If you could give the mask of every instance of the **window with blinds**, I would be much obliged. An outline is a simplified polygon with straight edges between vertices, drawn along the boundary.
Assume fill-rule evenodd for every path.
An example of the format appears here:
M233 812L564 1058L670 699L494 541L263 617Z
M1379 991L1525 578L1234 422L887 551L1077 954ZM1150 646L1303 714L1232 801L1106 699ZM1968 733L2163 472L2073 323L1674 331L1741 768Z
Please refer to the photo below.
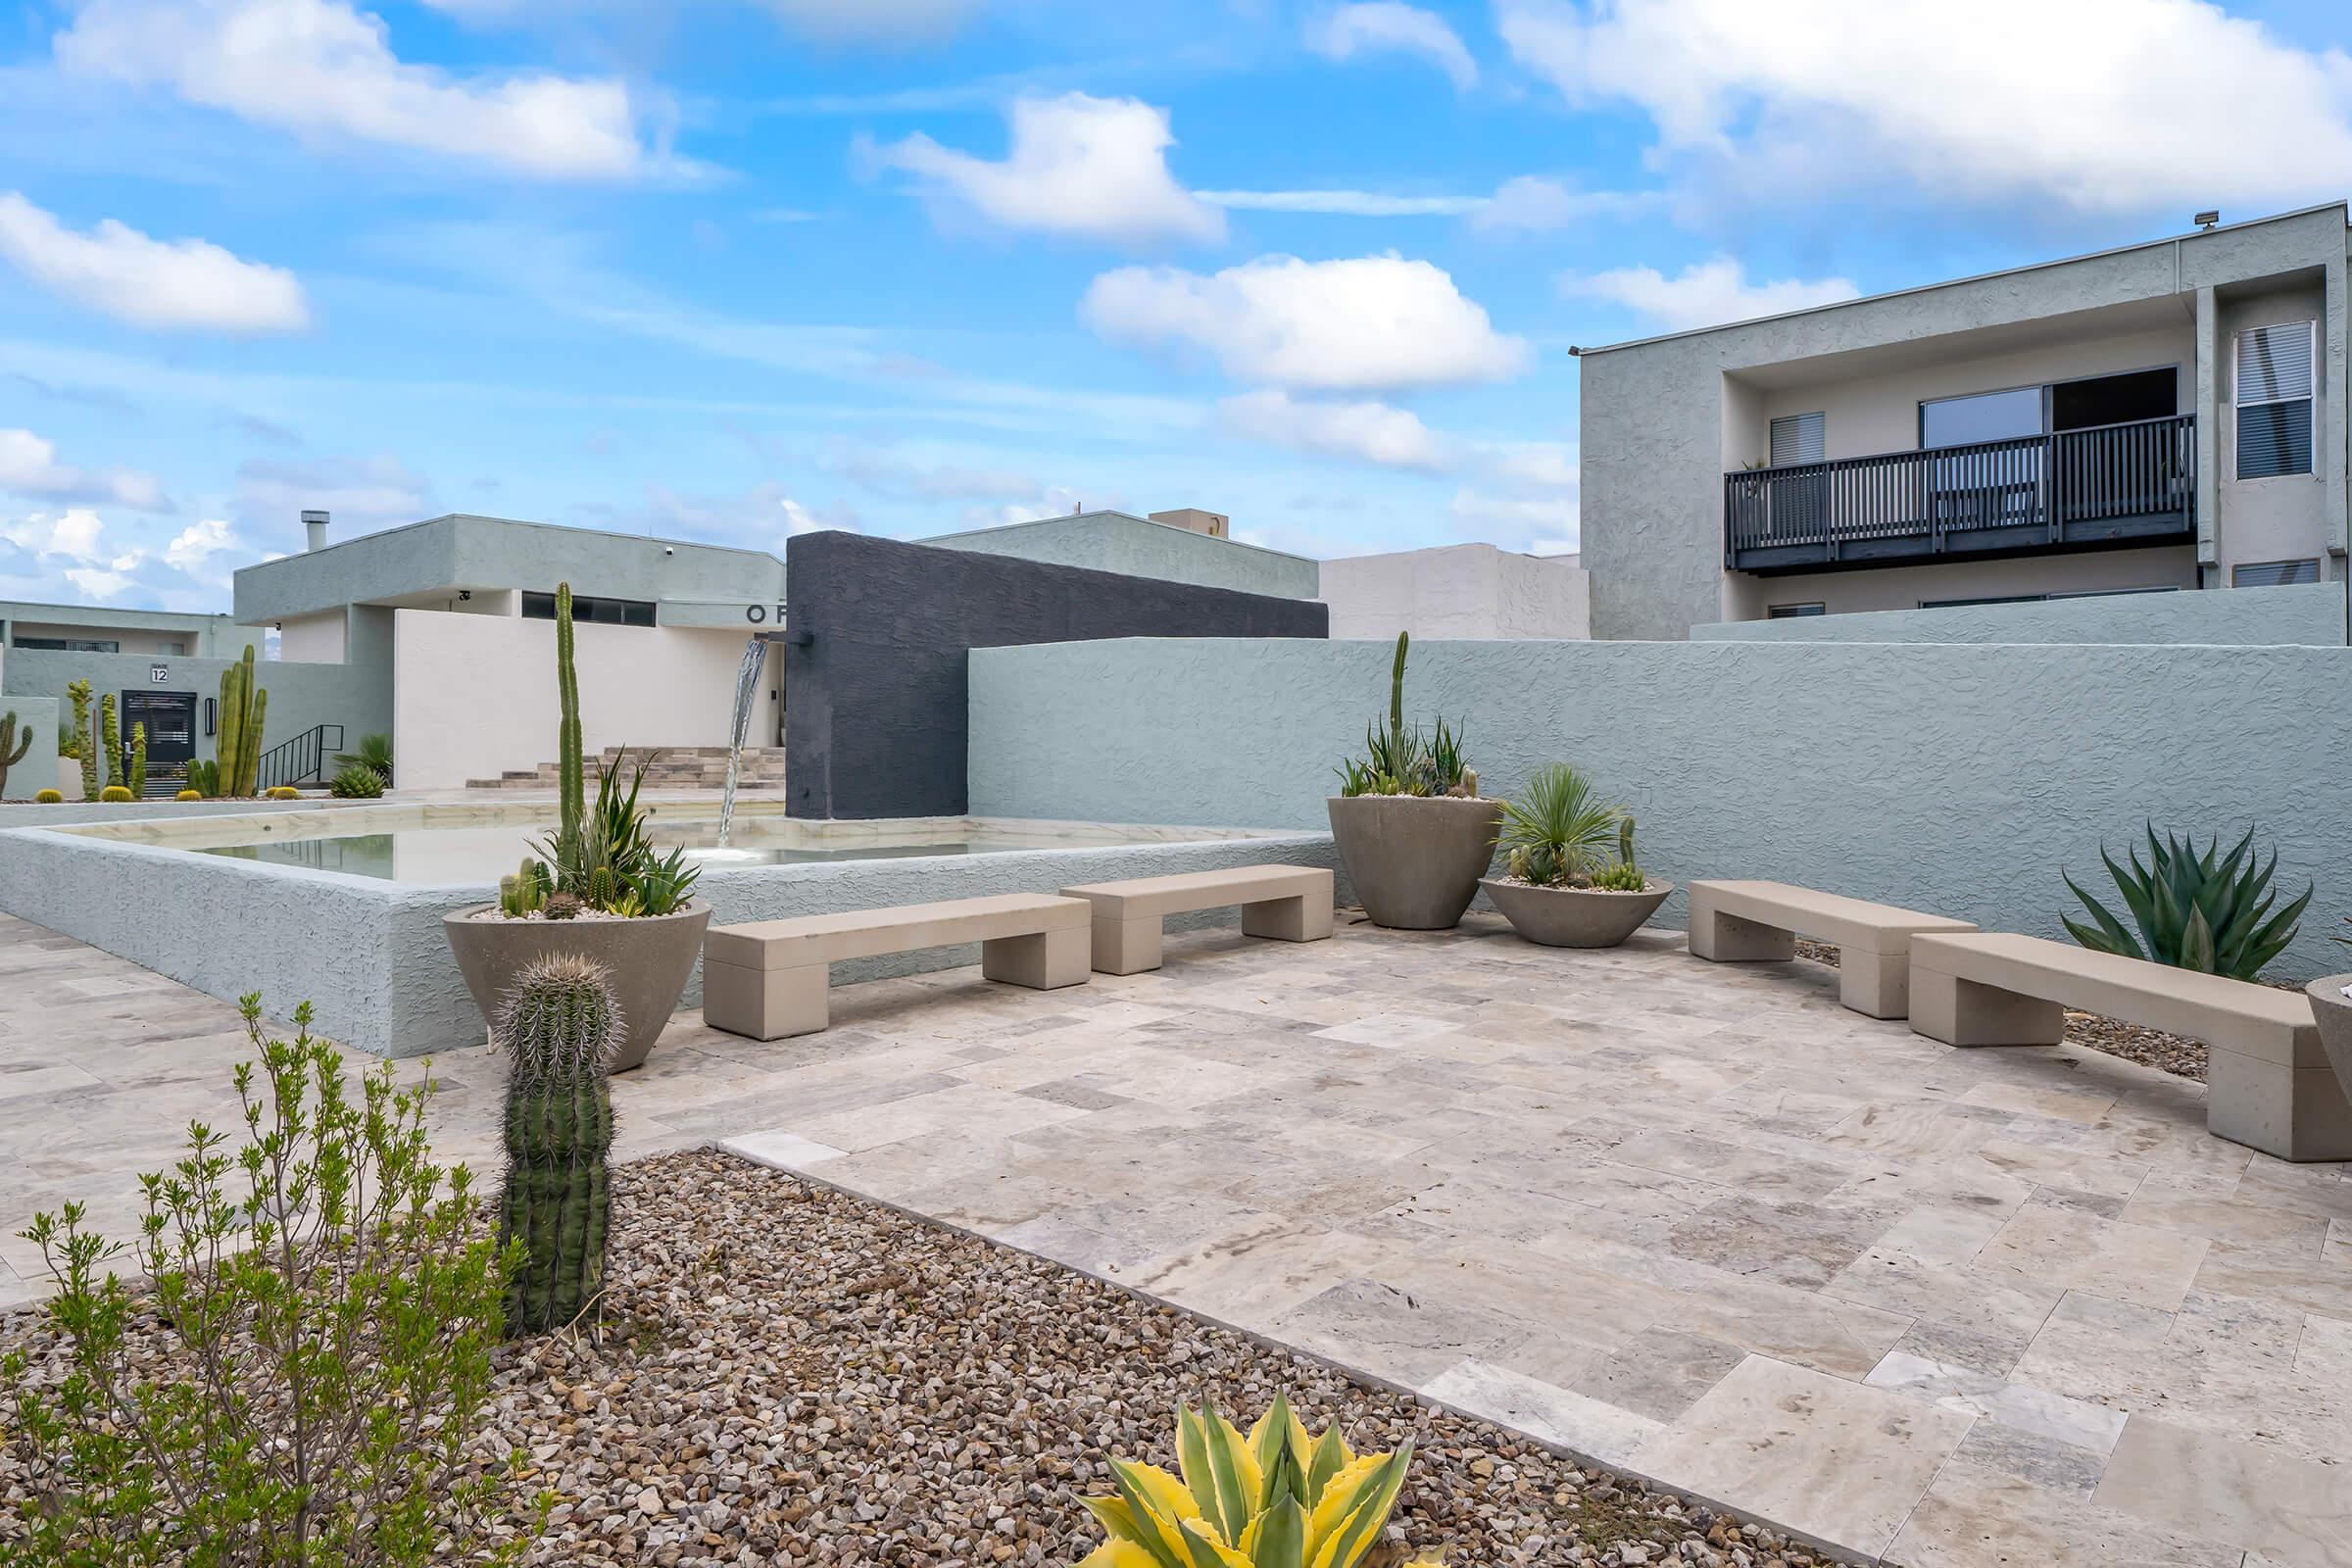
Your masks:
M1825 414L1817 412L1776 417L1770 425L1771 465L1775 467L1793 465L1825 462Z
M2296 560L2239 564L2232 567L2232 587L2278 586L2316 583L2320 581L2320 562L2315 558Z
M2296 321L2239 331L2235 339L2236 478L2245 479L2312 473L2315 442L2316 321Z

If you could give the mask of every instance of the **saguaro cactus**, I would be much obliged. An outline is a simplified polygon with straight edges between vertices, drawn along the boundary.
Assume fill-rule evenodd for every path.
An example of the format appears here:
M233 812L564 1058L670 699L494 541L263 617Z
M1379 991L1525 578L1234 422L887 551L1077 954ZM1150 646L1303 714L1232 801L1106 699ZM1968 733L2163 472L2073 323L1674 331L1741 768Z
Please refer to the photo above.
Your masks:
M501 1247L519 1238L526 1253L506 1294L506 1332L511 1336L544 1333L572 1323L596 1310L603 1292L611 1187L609 1159L613 1128L608 1072L620 1039L620 1014L605 968L580 956L559 955L533 961L522 970L500 1014L497 1036L512 1061L503 1131L508 1162L501 1217Z
M577 679L574 664L574 638L572 597L567 582L560 582L556 592L556 626L560 707L559 760L560 775L560 810L559 839L564 862L572 862L584 822L584 772Z
M220 765L219 795L225 797L245 797L258 793L258 765L266 716L267 693L255 685L255 649L248 643L240 661L222 671L219 704L217 750Z
M32 735L29 727L19 737L17 712L10 710L0 718L0 798L5 798L6 781L10 769L24 759L31 745Z
M83 799L95 802L100 790L96 740L91 725L91 688L87 679L69 682L68 692L74 714L74 731L75 754L82 779Z

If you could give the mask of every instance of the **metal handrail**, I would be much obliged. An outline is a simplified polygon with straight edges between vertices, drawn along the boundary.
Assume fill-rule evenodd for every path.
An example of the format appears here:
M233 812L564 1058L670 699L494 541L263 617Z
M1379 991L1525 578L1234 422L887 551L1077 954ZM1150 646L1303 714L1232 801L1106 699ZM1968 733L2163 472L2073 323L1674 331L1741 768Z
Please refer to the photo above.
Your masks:
M257 765L257 786L262 789L312 782L323 782L326 759L344 748L344 734L342 725L321 723L264 753Z

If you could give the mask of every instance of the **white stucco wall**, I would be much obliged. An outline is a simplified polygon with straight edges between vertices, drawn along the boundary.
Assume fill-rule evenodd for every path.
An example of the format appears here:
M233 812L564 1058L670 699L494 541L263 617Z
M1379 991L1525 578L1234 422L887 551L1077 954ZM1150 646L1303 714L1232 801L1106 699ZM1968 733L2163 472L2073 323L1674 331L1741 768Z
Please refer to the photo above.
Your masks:
M1490 544L1467 544L1323 562L1321 597L1331 611L1330 638L1338 639L1392 638L1403 630L1419 639L1580 639L1589 635L1589 575L1572 562L1505 552Z
M279 660L286 662L342 663L347 657L345 610L339 609L279 621Z
M2029 595L2105 592L2161 587L2191 590L2199 585L2193 546L2180 545L1990 561L1959 561L1924 565L1762 577L1730 573L1732 588L1727 613L1734 619L1763 620L1772 606L1820 602L1829 617L1858 612L1918 610L1922 604Z
M394 612L395 751L403 789L449 788L555 760L559 715L553 620L403 610ZM729 739L735 678L747 639L731 631L583 625L575 627L575 660L580 687L583 747L591 754L615 744L641 748L725 745ZM770 678L753 721L753 738L777 733L776 683Z

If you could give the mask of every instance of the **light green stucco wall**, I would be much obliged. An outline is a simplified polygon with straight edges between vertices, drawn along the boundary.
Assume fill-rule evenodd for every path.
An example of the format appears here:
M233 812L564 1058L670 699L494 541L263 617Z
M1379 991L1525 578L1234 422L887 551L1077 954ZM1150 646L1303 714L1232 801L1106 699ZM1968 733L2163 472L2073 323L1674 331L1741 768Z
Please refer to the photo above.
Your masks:
M270 693L263 744L266 750L323 722L344 725L347 746L368 733L391 732L391 663L388 657L365 663L327 664L260 661L260 636L251 635L257 654L257 684ZM203 735L202 698L218 696L220 674L233 660L13 650L4 668L0 706L15 704L21 696L47 698L65 706L68 684L76 679L90 680L94 701L105 693L129 691L193 692L198 698L197 758L214 758L214 737ZM170 677L161 683L150 681L151 665L166 666Z
M1690 629L1694 640L1795 642L2162 644L2346 646L2346 584L2324 583L2289 587L2115 595L2052 601L1697 624Z
M2299 942L2275 968L2282 978L2346 968L2344 950L2326 941L2352 907L2352 772L2343 763L2352 723L2352 649L1704 643L1444 642L1413 645L1406 690L1409 716L1460 724L1488 794L1516 791L1544 762L1572 760L1638 816L1641 862L1665 879L1768 877L2056 938L2072 902L2061 869L2101 884L2100 841L2120 849L2151 817L2161 830L2238 833L2251 820L2277 838L2282 886L2319 885ZM1336 761L1361 747L1366 720L1385 708L1391 648L1375 642L1126 640L974 650L970 657L969 808L977 815L1184 824L1322 828ZM1679 894L1660 918L1683 919Z
M918 542L953 550L1007 556L1044 563L1281 597L1311 599L1319 595L1319 564L1314 561L1117 513L1098 512L939 536Z
M0 694L0 713L14 713L18 721L17 738L30 735L30 745L23 760L12 765L1 798L12 800L28 800L40 789L54 787L57 780L57 739L61 708L57 702L44 697Z

